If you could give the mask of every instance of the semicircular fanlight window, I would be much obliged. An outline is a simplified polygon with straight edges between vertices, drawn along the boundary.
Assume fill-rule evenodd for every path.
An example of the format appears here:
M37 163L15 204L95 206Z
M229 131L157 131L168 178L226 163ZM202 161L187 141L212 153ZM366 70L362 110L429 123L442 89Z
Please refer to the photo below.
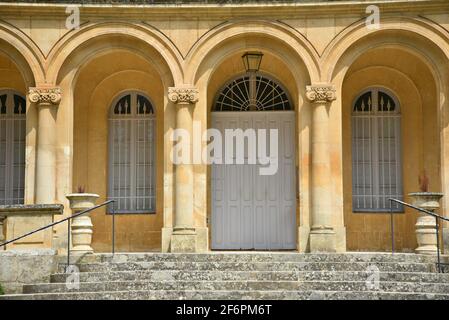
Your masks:
M286 92L279 83L266 77L257 75L253 78L249 76L244 76L236 79L228 83L219 93L214 106L213 111L274 111L291 110L291 105Z

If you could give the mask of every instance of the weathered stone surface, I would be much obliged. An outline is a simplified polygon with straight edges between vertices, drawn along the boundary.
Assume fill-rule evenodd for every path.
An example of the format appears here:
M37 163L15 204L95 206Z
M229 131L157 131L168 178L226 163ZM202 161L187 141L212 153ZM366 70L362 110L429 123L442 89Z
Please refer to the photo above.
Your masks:
M38 229L49 225L54 222L54 216L63 214L63 205L57 204L38 204L36 205L4 205L0 206L0 216L6 217L4 223L6 226L6 241L10 241ZM53 228L49 228L36 233L35 233L6 245L6 249L34 249L38 248L43 249L47 249L52 248L53 232Z
M24 285L24 295L10 295L1 297L0 299L54 299L58 300L81 299L231 299L395 299L442 299L449 300L449 274L435 273L435 260L426 255L361 253L339 254L256 253L163 254L118 254L114 256L106 254L96 254L78 258L77 263L79 270L79 287L67 286L65 282L73 280L70 274L65 274L65 257L59 257L59 273L51 275L49 284L47 277L35 284ZM374 284L368 281L372 279L373 271L378 278ZM5 263L9 269L14 267L14 261Z
M0 282L5 290L6 293L21 293L23 284L30 284L38 282L50 282L50 275L57 270L57 264L56 253L54 250L46 249L41 249L39 250L16 250L0 251Z
M448 300L449 295L445 294L432 294L392 292L352 292L330 291L224 291L205 291L187 290L165 291L145 291L123 291L105 292L97 293L93 292L81 293L63 293L5 296L0 299L7 300L87 300L180 300L202 300L206 299L211 300Z

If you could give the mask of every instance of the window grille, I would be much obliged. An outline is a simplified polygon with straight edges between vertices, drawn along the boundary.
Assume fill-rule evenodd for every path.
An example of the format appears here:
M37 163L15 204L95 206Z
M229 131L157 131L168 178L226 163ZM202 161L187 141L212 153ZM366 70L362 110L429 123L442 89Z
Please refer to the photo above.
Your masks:
M138 93L133 92L122 95L113 103L109 122L110 144L109 169L109 198L116 200L116 213L154 213L156 209L155 168L155 141L154 137L155 127L155 121L153 105L148 98Z
M352 160L353 200L353 210L360 212L381 212L390 210L389 198L403 199L401 152L401 118L399 104L396 98L386 90L374 88L366 91L357 98L352 108ZM403 211L402 205L394 204L393 211Z
M4 90L0 92L0 205L24 204L25 160L26 128L26 101L23 95L16 92Z
M255 75L244 75L246 76L239 77L231 81L222 88L217 96L213 111L263 111L286 110L291 110L291 106L286 92L279 83L265 76Z

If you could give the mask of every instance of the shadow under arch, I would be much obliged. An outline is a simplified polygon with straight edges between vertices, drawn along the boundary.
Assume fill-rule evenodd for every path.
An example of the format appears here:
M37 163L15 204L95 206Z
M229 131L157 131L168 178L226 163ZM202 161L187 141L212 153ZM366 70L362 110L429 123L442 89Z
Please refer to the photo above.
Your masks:
M188 83L196 83L199 77L206 75L208 79L219 64L220 64L228 57L238 52L242 52L250 50L265 50L276 56L287 64L297 81L301 75L306 75L307 82L312 82L319 79L319 58L317 53L312 46L304 36L295 30L277 22L257 21L231 21L210 31L199 40L192 48L189 52L186 58L186 67L185 78Z
M342 31L327 48L323 57L323 80L334 83L338 92L338 96L343 98L346 90L344 86L348 77L354 75L351 71L353 66L357 64L359 68L354 72L361 72L368 67L368 62L363 63L364 69L358 64L367 54L384 50L398 50L421 64L433 85L432 93L426 92L435 96L434 106L439 118L436 123L440 137L440 151L436 156L440 161L441 170L440 175L441 187L444 193L449 179L447 167L448 160L444 158L448 135L447 130L449 122L449 115L448 111L449 105L449 76L446 71L449 67L449 32L425 18L395 18L383 19L378 30L368 30L363 22L359 22ZM339 160L335 164L340 168L344 163L343 159L345 152L340 150L345 142L341 135L344 117L341 109L345 107L339 98L336 103L335 115L340 114L338 118L341 123L334 122L334 126L340 133L336 139L335 158ZM384 64L369 60L376 66L384 68L391 68L396 71L401 71L404 65L395 69L391 61ZM333 196L343 200L346 187L341 186L342 191ZM347 209L339 208L345 213L341 216L346 220ZM410 84L416 87L415 81L410 79ZM449 207L449 202L445 200L445 208ZM422 90L416 88L417 93ZM420 92L419 98L424 93Z
M449 33L441 27L426 19L422 18L392 18L381 21L379 29L367 29L365 23L361 21L349 27L340 33L328 46L323 55L323 81L332 81L336 79L344 79L346 73L354 61L366 51L376 47L392 45L401 46L405 49L418 56L426 63L440 85L446 80L440 66L449 66L449 50L444 48L448 46L449 40Z
M0 51L10 58L17 66L24 80L28 86L33 86L41 83L45 83L44 58L42 53L34 42L21 31L13 26L4 21L0 20Z
M84 26L78 31L71 32L65 36L54 46L49 55L48 81L51 83L58 83L69 73L73 73L73 69L78 69L94 57L109 50L122 48L127 49L143 57L153 64L158 71L165 85L174 85L182 82L182 70L180 62L182 58L172 43L157 31L145 25L117 22L106 22L102 23L90 24Z

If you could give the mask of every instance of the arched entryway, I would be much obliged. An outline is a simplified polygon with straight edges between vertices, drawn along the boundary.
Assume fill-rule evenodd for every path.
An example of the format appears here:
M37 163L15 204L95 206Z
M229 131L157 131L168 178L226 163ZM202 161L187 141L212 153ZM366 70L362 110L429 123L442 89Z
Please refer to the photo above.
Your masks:
M270 250L295 249L297 240L296 235L296 188L295 165L295 114L289 94L282 84L273 77L263 74L248 73L231 79L218 91L211 112L211 128L216 129L221 133L222 141L221 159L215 158L211 169L212 249L243 250ZM263 172L262 168L267 167L260 155L266 156L270 161L271 170ZM264 145L263 138L268 143Z

